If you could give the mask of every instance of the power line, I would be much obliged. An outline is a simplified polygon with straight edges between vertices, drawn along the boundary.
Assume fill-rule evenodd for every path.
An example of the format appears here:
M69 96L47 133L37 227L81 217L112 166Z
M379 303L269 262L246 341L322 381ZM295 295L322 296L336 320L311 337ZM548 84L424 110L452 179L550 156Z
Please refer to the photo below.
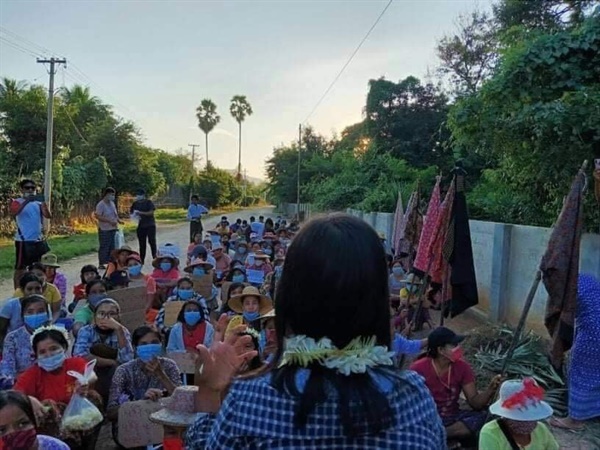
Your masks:
M17 39L17 40L22 42L24 46L32 47L43 54L53 54L53 52L46 48L29 40L22 36L4 27L0 26L0 31L8 35L13 39Z
M23 53L36 58L45 56L41 54L33 52L33 51L25 47L20 45L20 44L5 37L0 35L0 41L9 46Z
M328 94L339 79L345 70L349 65L364 43L375 28L393 2L393 0L389 0L388 4L384 8L374 23L360 42L336 76L332 82L323 94L314 107L303 122L305 124L314 113Z

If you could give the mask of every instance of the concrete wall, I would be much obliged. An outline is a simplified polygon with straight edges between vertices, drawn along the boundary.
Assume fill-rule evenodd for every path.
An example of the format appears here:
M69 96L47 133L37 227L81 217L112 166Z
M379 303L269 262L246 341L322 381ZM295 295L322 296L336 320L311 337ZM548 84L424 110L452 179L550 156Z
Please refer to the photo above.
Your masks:
M506 322L514 326L518 321L522 311L522 307L535 275L550 236L550 229L546 228L478 221L471 220L470 225L479 296L479 304L477 309L494 322ZM581 244L580 273L592 273L600 278L600 234L584 234ZM541 282L528 317L528 326L538 333L545 335L544 317L547 294ZM391 235L393 224L393 213L365 213L348 208L347 213L362 218L373 226L378 232L383 231L387 237Z

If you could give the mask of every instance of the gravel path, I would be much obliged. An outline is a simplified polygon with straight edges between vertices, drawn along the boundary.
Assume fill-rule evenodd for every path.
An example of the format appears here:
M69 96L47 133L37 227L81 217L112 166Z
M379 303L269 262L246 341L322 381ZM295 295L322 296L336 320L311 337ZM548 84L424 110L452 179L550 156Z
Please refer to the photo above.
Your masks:
M177 245L183 251L187 250L189 233L189 224L187 223L169 224L158 224L157 239L158 245L170 243ZM67 276L68 284L68 300L70 301L73 286L80 282L79 274L82 266L88 264L98 265L98 260L96 252L71 259L61 264L61 268L59 270ZM226 213L230 221L234 221L238 217L246 219L253 215L257 217L260 215L269 216L273 216L273 207L250 209ZM11 297L14 291L11 277L11 279L0 279L0 304L3 304L7 299ZM205 229L215 228L222 215L217 215L202 221ZM126 242L134 249L138 249L137 238L134 237ZM152 270L149 262L149 258L147 255L146 268L145 272L147 273ZM147 250L149 255L150 250L149 247Z

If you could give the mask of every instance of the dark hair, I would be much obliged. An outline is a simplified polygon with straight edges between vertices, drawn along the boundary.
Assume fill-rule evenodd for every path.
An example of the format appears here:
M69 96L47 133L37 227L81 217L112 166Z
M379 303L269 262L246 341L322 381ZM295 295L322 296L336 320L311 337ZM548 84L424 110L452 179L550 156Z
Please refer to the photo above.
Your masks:
M229 306L228 301L231 297L233 291L239 288L244 288L246 284L242 283L234 282L229 286L229 289L227 293L227 298L225 302L224 301L221 309L219 315L231 312L233 312Z
M188 276L183 276L177 280L177 284L176 285L179 289L180 284L183 282L187 282L193 285L193 280Z
M183 323L185 319L184 318L184 311L186 306L190 304L192 304L198 306L201 316L201 321L204 321L206 318L204 314L204 309L201 303L197 300L188 300L183 303L179 312L176 320L179 322Z
M37 184L31 179L22 179L19 184L20 188L24 188L24 186L28 184L32 184L37 186Z
M148 334L153 334L158 337L162 344L162 337L160 333L155 329L145 325L140 327L139 327L134 330L131 337L131 341L133 346L137 347L139 342L142 338Z
M32 346L33 350L37 355L37 345L42 341L46 339L50 339L58 343L62 347L66 350L68 350L69 345L67 340L62 332L54 329L45 329L35 334L32 341Z
M96 276L99 277L99 273L97 267L94 265L89 264L83 266L80 271L80 275L81 283L86 283L83 277L84 273L92 272L96 273Z
M252 216L249 218L250 222L254 222L256 220L254 216Z
M36 281L41 285L42 284L42 280L36 275L31 272L25 272L21 277L19 280L19 286L23 292L24 290L26 285L31 282Z
M5 390L0 392L0 410L7 406L11 405L15 406L25 413L27 417L31 422L36 429L37 427L37 423L33 408L30 400L28 396L21 392L14 390Z
M109 286L105 280L99 279L95 279L90 281L86 284L85 289L86 296L90 294L89 293L91 289L94 285L101 284L105 289L108 293L109 287Z
M145 195L146 193L145 189L141 188L140 188L136 190L136 195Z
M276 288L277 314L275 319L278 348L273 364L276 368L283 354L285 336L291 331L297 335L306 335L316 340L326 337L338 348L342 349L357 337L375 337L377 345L389 347L391 339L388 276L385 252L377 234L370 226L361 220L345 214L336 214L311 221L297 234L287 253L282 276ZM393 413L386 397L379 389L368 374L339 375L336 371L315 363L309 366L311 373L304 392L300 393L296 386L295 377L298 367L287 365L274 371L273 384L281 392L288 392L299 398L294 420L297 426L304 426L315 407L328 397L326 385L332 385L339 395L341 421L345 434L352 436L364 428L362 424L365 419L370 431L379 432L393 424ZM393 377L393 371L381 369L383 375ZM361 410L360 419L355 412L357 406Z
M258 354L248 362L247 373L258 369L262 367L263 365L260 355L260 348L258 338L246 331L239 334L243 336L247 335L251 337L252 342Z
M34 262L27 267L28 271L39 270L45 272L45 266L40 262Z
M47 301L42 295L37 294L33 294L33 295L28 296L21 299L21 317L24 317L24 313L27 308L28 307L32 304L37 303L43 303L47 306L48 306Z
M199 200L199 196L195 194L191 196L191 199L194 200L194 199Z
M115 189L111 187L106 187L103 192L103 196L105 196L110 193L114 194L116 193Z
M265 226L270 226L272 228L274 227L274 223L272 219L271 218L267 218L265 221Z

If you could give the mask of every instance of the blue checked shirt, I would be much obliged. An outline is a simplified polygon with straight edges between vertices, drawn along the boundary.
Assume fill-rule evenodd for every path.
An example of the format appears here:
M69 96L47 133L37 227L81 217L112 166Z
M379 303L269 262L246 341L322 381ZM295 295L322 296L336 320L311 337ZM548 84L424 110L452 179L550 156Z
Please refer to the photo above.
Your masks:
M294 412L298 399L277 390L271 386L269 374L253 379L234 382L217 415L199 413L195 422L188 430L186 440L188 450L212 449L257 449L332 450L378 450L382 449L399 450L446 450L446 434L434 402L421 376L411 371L395 372L397 379L392 382L387 381L387 386L375 380L380 389L386 394L394 415L393 426L377 434L366 431L355 437L346 436L342 428L336 395L333 391L324 403L317 405L304 428L295 428L294 423ZM362 430L364 421L358 424Z
M125 347L121 348L119 346L117 333L113 333L106 337L99 334L94 325L86 325L80 329L77 335L72 354L73 356L86 357L90 356L90 348L95 344L104 344L110 347L118 350L118 355L117 360L119 365L132 360L134 355L133 346L132 348L130 332L126 329L124 331L127 344Z

